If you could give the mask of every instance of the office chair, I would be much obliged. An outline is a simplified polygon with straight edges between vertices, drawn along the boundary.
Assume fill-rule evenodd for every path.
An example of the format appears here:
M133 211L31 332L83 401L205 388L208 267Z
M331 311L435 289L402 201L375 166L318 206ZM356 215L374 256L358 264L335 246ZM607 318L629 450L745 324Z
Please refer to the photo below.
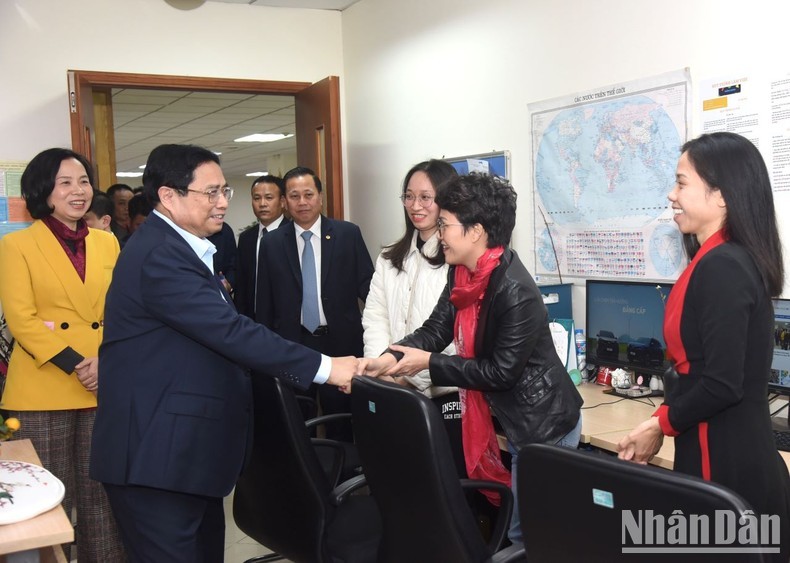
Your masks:
M249 461L236 485L233 502L233 516L238 527L251 538L277 553L249 561L270 561L286 558L298 563L372 563L375 559L380 533L380 519L374 500L368 496L350 495L352 491L364 484L364 475L343 483L333 489L329 478L320 464L292 388L276 378L260 376L252 378L255 414L253 444Z
M356 377L352 385L351 402L356 441L370 490L380 509L383 527L378 563L430 562L435 563L470 563L522 561L523 551L512 547L495 554L505 538L512 510L512 493L506 485L484 481L459 480L441 415L433 403L423 395L403 386L366 377ZM488 544L483 540L464 493L464 488L497 490L502 498L500 513Z
M739 528L737 518L744 510L751 510L743 499L725 487L680 473L620 460L612 456L542 444L531 444L520 451L517 471L519 504L527 558L530 563L597 562L602 563L655 561L712 562L762 562L762 553L682 553L678 543L669 543L667 529L678 520L668 521L674 511L681 511L686 522L690 522L693 515L708 515L708 534L713 542L715 510L727 510L736 515L735 528ZM698 519L693 525L677 527L675 531L700 529ZM669 551L652 553L634 551L649 548L661 548ZM652 541L646 531L652 529ZM732 547L737 544L731 544L714 547ZM664 541L658 541L662 532Z

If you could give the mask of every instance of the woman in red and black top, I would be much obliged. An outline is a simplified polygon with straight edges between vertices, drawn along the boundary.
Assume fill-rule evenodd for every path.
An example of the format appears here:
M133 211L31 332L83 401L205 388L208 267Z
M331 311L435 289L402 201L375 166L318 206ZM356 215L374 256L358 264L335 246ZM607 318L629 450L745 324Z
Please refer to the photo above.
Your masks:
M767 396L773 344L773 310L771 297L781 294L783 286L783 261L769 176L760 152L746 138L730 133L713 133L685 143L677 168L677 181L669 196L677 225L683 234L691 261L673 288L666 305L664 332L668 353L680 378L667 392L666 400L649 421L642 423L619 443L619 458L645 463L660 449L664 435L675 436L675 469L728 487L746 499L757 514L778 514L781 518L782 561L788 561L790 494L789 471L777 452L772 431Z

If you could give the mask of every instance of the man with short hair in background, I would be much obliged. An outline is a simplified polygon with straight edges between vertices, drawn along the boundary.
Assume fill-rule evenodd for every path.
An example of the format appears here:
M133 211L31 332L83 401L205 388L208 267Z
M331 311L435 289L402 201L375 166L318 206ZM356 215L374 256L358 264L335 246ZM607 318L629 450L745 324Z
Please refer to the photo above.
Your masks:
M93 196L90 207L83 217L88 227L101 230L108 232L112 232L110 227L114 205L111 199L103 192L94 189Z
M109 187L106 192L114 204L113 219L111 223L111 231L115 234L119 241L123 241L130 233L129 228L129 222L128 203L134 195L132 188L128 185L119 183Z
M265 263L259 262L261 239L269 233L275 230L289 220L283 216L285 208L285 196L283 180L279 177L271 175L264 175L254 180L251 187L251 196L252 208L257 220L255 224L245 230L240 234L238 242L236 283L234 295L234 301L239 312L254 319L255 310L256 284L260 269L266 267Z

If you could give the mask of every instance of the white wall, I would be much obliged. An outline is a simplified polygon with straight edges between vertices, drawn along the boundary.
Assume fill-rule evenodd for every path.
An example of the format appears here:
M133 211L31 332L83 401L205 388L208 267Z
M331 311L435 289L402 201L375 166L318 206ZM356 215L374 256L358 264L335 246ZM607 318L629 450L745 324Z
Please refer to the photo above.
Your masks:
M0 103L0 159L29 159L44 147L70 144L66 73L70 69L286 81L317 81L331 74L343 75L340 12L287 9L209 2L194 10L180 11L159 0L5 0L0 3L0 74L3 78Z
M343 40L345 75L346 140L348 156L347 179L354 220L361 226L371 253L401 234L403 218L397 198L400 183L409 166L428 157L455 156L498 150L512 151L512 181L519 194L519 215L513 243L530 269L534 263L531 185L531 148L528 103L591 88L690 67L693 79L763 67L790 70L786 39L790 3L754 0L745 9L715 0L667 0L658 3L641 0L431 0L364 0L343 12ZM574 295L576 321L584 321L584 293L579 288ZM777 199L778 209L788 209L790 198ZM790 230L786 227L785 245L790 249Z
M519 219L513 242L529 266L533 261L530 127L526 103L690 66L694 79L762 66L789 70L785 39L790 3L753 0L746 11L715 0L595 0L363 0L343 12L285 9L210 2L193 11L178 11L161 0L0 0L0 148L0 160L27 160L45 147L70 145L65 72L71 69L280 80L315 81L331 74L340 75L348 218L360 225L372 255L402 232L402 212L397 197L403 176L411 165L428 157L453 156L504 149L512 151L512 180L520 195ZM242 184L233 185L239 189L231 214L249 206ZM584 319L582 296L574 294L578 320ZM779 210L790 204L787 198L778 201ZM244 214L236 222L246 224Z
M340 12L287 9L209 2L194 10L180 11L159 0L0 0L0 74L3 86L0 90L0 160L28 160L41 150L54 146L71 146L66 74L68 69L249 79L315 82L329 75L343 75ZM237 190L230 215L233 230L252 221L248 193L249 183L245 177L244 182L231 183Z

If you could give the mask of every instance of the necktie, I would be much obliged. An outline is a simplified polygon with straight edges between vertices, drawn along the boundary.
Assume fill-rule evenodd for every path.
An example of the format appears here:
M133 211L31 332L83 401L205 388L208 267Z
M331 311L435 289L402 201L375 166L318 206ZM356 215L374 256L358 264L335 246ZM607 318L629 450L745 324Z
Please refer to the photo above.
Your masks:
M302 255L302 278L303 294L302 307L303 325L309 332L314 332L320 324L320 320L318 304L316 272L315 258L311 242L312 233L309 231L304 231L301 235L305 242L304 249Z
M259 236L256 243L255 266L254 300L253 307L254 312L257 308L257 301L258 279L258 273L260 254L260 247L262 240L263 236L267 235L267 228L264 228L259 231Z

